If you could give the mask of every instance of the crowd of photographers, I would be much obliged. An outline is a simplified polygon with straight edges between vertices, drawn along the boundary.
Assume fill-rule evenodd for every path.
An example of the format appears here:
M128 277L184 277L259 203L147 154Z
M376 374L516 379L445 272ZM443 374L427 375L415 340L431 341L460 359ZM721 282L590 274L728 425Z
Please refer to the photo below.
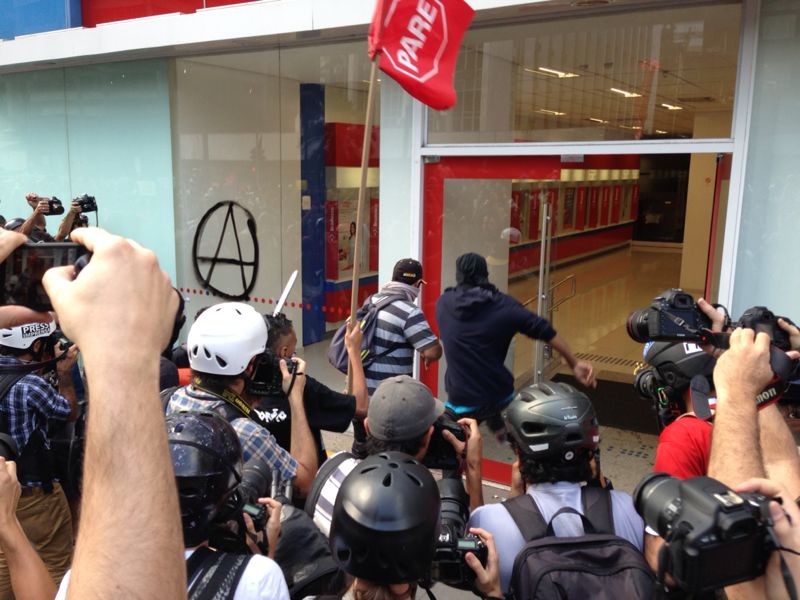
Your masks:
M415 302L423 282L421 264L408 258L397 264L391 281L335 336L350 374L349 391L333 390L309 376L314 367L295 355L297 339L291 322L279 310L264 316L246 303L222 302L200 312L189 326L185 346L175 346L184 321L184 302L149 250L99 229L66 227L79 246L43 274L40 290L21 295L18 288L30 273L14 271L40 258L45 241L40 215L53 212L50 201L31 195L33 216L0 232L4 292L13 272L16 297L37 300L0 306L0 598L302 598L407 599L439 582L485 598L662 597L797 598L800 557L800 454L779 406L797 372L800 329L761 306L748 310L733 324L721 308L671 289L628 318L628 334L642 345L646 367L636 375L635 390L654 405L660 431L655 466L631 495L615 489L601 471L599 421L588 395L567 383L545 382L515 391L502 362L516 332L548 342L563 355L581 386L596 386L591 365L577 359L549 323L525 309L490 283L484 258L467 253L456 261L456 286L447 290L437 305L441 344ZM481 421L515 454L508 501L484 504L482 474ZM448 359L446 406L411 374L415 353L425 365L443 356ZM327 455L321 431L345 431L352 422L357 435L352 451ZM187 366L188 384L176 385L176 366ZM88 209L75 200L75 216Z

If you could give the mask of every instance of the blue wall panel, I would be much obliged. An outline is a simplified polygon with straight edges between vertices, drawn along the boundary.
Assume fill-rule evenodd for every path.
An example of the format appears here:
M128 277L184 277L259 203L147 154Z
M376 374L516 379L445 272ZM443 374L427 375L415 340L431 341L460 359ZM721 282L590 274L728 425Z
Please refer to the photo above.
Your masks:
M302 194L310 196L311 206L309 210L303 210L301 223L302 237L302 301L317 306L325 306L325 205L326 190L325 167L325 99L324 86L317 84L300 84L301 152L301 177L306 187ZM325 314L319 310L303 311L303 345L314 343L322 339L325 333Z
M96 196L99 207L99 225L110 231L135 240L156 252L162 267L175 279L175 245L169 88L166 59L107 64L0 76L0 190L0 212L7 218L26 216L30 211L23 197L29 190L44 195L56 195L66 203L72 198L85 193ZM47 217L49 231L54 234L62 217ZM90 223L95 224L95 214L89 214Z
M0 0L0 39L8 39L18 36L28 34L81 26L81 5L80 0Z

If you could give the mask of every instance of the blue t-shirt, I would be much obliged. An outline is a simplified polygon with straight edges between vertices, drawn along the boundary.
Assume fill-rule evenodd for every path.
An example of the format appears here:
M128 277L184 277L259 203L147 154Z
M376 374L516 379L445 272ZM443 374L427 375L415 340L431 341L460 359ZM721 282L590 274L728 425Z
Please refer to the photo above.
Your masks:
M470 517L468 527L481 527L493 535L500 562L500 573L503 592L507 593L515 559L525 542L508 510L501 504L490 504L477 508ZM529 485L526 492L533 497L545 521L548 522L560 508L568 506L583 514L581 499L581 487L578 483L558 482ZM616 535L630 542L641 551L643 546L644 523L635 510L632 499L628 494L620 491L611 491L613 520ZM554 523L555 534L560 537L571 536L580 536L584 534L582 523L577 515L563 514Z

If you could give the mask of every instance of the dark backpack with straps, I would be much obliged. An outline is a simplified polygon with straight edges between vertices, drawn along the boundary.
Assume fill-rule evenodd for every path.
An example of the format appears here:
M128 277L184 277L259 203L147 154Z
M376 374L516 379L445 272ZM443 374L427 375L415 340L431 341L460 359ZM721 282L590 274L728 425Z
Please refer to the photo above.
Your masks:
M642 553L629 542L615 534L610 492L601 488L583 487L581 491L583 515L570 507L563 507L555 513L549 523L545 521L534 500L528 493L503 502L527 543L515 558L510 584L510 597L519 600L551 600L571 598L591 598L597 600L652 598L656 589L655 578ZM584 535L576 537L557 537L554 532L553 521L563 514L579 515L583 523Z
M249 562L251 555L216 552L204 546L196 550L186 561L189 600L233 600L239 582Z
M376 303L372 303L372 296L368 297L356 313L356 320L360 325L363 333L361 357L363 366L366 367L376 359L389 354L405 344L397 343L392 345L382 352L376 354L372 351L377 324L378 312L395 301L405 299L399 295L387 295ZM327 353L329 363L342 373L348 373L349 358L344 341L347 330L347 323L344 323L335 333Z

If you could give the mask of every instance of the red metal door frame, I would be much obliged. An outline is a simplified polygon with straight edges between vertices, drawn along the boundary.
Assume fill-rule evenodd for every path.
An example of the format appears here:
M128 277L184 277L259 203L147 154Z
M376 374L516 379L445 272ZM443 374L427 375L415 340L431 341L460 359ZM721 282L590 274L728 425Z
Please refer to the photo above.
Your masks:
M606 169L613 168L631 168L631 155L589 155L580 163L561 163L561 156L491 157L442 157L436 162L426 163L424 169L422 261L426 284L422 292L421 306L434 332L439 336L439 329L435 317L435 304L442 292L442 260L444 185L445 179L534 179L560 181L562 168ZM483 465L483 478L509 485L511 481L511 465L484 458ZM432 391L434 395L438 395L438 364L434 363L421 371L420 378ZM637 161L634 168L638 168L638 155L633 155Z

